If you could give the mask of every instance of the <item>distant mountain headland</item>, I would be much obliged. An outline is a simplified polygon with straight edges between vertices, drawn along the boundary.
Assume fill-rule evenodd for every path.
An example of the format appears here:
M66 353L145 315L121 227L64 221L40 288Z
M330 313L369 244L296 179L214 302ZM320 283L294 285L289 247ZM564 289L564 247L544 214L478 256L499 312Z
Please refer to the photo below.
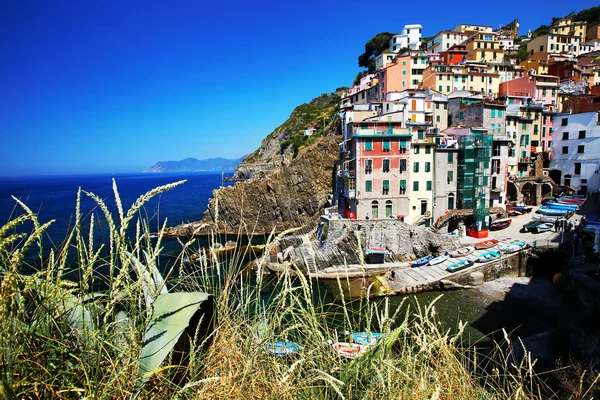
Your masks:
M143 172L185 172L208 171L232 171L236 169L243 159L244 157L237 159L229 159L217 157L217 158L202 159L188 158L178 161L160 161L158 162L150 168L143 170Z

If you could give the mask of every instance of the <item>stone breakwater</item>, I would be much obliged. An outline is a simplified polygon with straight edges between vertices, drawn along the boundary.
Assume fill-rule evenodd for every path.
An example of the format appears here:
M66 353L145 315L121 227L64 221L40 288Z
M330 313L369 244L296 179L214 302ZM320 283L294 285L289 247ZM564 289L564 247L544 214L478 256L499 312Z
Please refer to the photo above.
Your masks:
M334 166L339 154L339 136L328 135L320 138L312 145L300 150L296 158L277 165L268 173L261 174L260 178L237 183L233 186L219 188L213 192L213 198L209 200L208 208L201 221L181 225L167 229L166 236L181 236L206 235L215 231L222 234L269 235L272 231L279 232L298 227L315 226L326 205L332 187Z

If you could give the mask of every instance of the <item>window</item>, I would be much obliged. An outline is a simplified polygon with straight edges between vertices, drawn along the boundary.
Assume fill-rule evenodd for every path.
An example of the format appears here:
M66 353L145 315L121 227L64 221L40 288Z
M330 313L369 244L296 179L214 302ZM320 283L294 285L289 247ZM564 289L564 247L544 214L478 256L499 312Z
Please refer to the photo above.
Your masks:
M419 146L415 146L414 149L414 154L419 154L420 151L418 150L420 149Z
M413 184L413 191L419 191L419 183L418 181L414 181Z
M424 139L424 131L422 130L418 130L418 139Z
M431 146L426 146L425 149L425 154L431 154Z
M448 197L448 210L450 210L454 209L454 195L452 194L451 193Z
M580 175L581 171L581 163L574 163L574 174L576 175Z
M390 160L388 159L384 159L383 162L383 172L389 172L390 170Z
M561 126L567 126L568 124L568 118L563 118L561 121Z
M392 202L391 200L387 200L386 203L385 207L386 215L387 218L391 217L393 213L392 208Z
M372 172L372 160L368 159L370 160L365 160L365 173L367 174Z
M426 184L426 189L427 191L431 191L432 189L432 181L427 181Z
M366 180L365 183L365 191L368 192L372 192L372 180Z
M450 85L446 86L446 91L449 92L450 92L450 86L448 86Z
M443 91L443 86L441 85L438 86L438 91L441 92Z
M419 172L419 162L415 162L413 165L413 171L415 172Z
M459 113L459 119L462 120L464 119L464 113L465 112L461 111Z
M425 162L425 172L430 172L430 162Z
M447 182L448 184L452 182L453 180L453 171L447 171Z
M365 142L365 151L372 151L373 147L372 146L372 139L366 139Z
M449 152L448 155L448 163L453 163L454 155L454 153L453 152Z
M496 116L496 111L495 109L491 109L491 118L495 118Z
M403 74L405 77L406 73L406 70L403 70L402 72L402 76Z
M585 130L581 130L580 132L579 130L579 134L578 138L581 139L585 139L586 135L586 131Z
M384 139L383 142L383 151L385 152L389 152L391 150L391 146L390 139Z
M441 120L440 116L438 114L436 117L436 122L440 122Z
M569 150L568 146L563 146L562 149L562 154L568 154L568 148Z
M578 145L577 148L577 153L582 154L584 153L584 145Z
M407 167L407 160L405 159L400 159L400 173L406 171Z
M527 129L526 123L522 123L522 127L521 127L523 131Z
M498 118L502 118L502 110L498 110L497 113Z
M563 132L562 137L563 140L568 140L569 138L569 133L567 132Z
M494 133L496 129L496 125L497 124L493 123L491 125L491 132Z
M407 149L407 142L405 140L401 140L403 141L400 141L400 152L402 153L406 153Z
M444 106L444 110L447 110L447 103L445 103Z
M439 109L439 103L436 103L436 109Z
M405 194L406 190L406 180L400 180L400 184L399 186L400 190L400 194Z
M389 180L383 180L382 191L383 194L385 195L389 194L390 185L389 184Z
M372 203L371 212L371 216L372 218L377 219L378 217L378 203L377 201L373 201Z

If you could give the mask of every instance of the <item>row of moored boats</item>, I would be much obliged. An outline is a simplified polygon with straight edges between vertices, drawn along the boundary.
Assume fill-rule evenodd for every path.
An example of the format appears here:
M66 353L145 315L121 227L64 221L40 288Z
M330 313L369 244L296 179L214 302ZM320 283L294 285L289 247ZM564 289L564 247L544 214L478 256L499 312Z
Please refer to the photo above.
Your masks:
M411 264L412 268L428 265L434 265L439 264L451 258L462 258L445 267L450 272L456 272L471 266L477 261L482 263L492 261L500 258L503 254L507 254L516 252L527 247L527 243L523 241L514 241L504 244L499 245L498 239L489 239L478 243L473 246L468 246L460 248L450 253L446 253L440 256L436 257L429 255L419 259ZM489 249L498 246L497 250L489 250L479 255L476 259L472 258L463 258L468 256L476 250L484 250Z

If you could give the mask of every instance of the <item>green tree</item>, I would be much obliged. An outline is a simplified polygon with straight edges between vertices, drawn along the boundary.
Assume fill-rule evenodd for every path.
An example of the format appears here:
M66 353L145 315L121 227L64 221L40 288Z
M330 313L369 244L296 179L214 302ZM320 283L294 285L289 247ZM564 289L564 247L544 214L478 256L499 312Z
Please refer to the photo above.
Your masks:
M358 66L363 68L367 68L368 73L372 73L375 72L375 58L379 55L384 51L389 48L389 41L395 34L387 32L383 32L376 35L368 41L365 45L365 52L358 56Z

